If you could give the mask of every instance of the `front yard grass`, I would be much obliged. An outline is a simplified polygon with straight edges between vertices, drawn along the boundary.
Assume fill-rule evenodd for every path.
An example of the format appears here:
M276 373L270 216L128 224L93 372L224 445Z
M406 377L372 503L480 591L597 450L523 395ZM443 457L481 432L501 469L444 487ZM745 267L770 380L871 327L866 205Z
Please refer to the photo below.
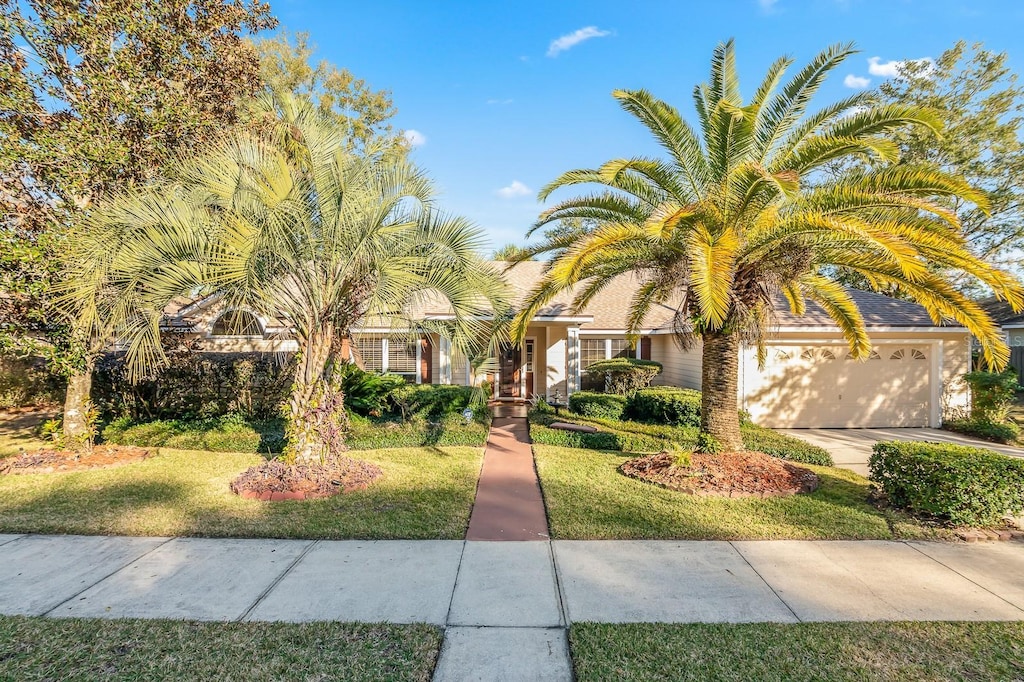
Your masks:
M351 455L378 464L385 474L366 489L319 500L270 502L242 499L230 492L229 482L248 467L262 461L259 455L162 449L148 460L115 468L68 473L6 475L0 479L0 532L180 536L348 539L460 539L465 535L482 458L481 447L417 447L356 452Z
M271 623L209 623L157 620L109 620L0 617L0 678L10 680L132 680L155 679L173 681L211 680L366 680L431 680L442 637L438 628L425 625L356 624L328 622L297 624Z
M820 476L822 485L814 493L781 498L738 498L695 497L628 478L617 471L619 465L636 454L557 447L534 444L534 451L549 518L551 536L556 539L695 539L718 540L758 539L852 539L941 538L946 531L927 527L898 512L878 509L867 503L869 481L845 469L804 465Z
M577 681L582 682L613 679L640 682L651 680L765 682L800 681L845 682L880 680L1018 680L1024 678L1024 627L1019 623L985 623L927 622L907 623L870 622L866 623L830 623L705 625L631 624L617 625L578 623L570 628L570 642Z

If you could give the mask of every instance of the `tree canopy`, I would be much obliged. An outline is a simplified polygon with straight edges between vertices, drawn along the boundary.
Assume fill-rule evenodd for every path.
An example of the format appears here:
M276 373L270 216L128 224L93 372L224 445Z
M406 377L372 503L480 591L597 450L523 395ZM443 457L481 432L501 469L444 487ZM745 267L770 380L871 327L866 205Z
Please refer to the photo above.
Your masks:
M691 126L674 107L644 90L618 90L613 93L622 108L645 126L664 153L664 158L632 157L613 159L598 167L566 171L541 190L541 200L564 188L593 184L597 190L561 201L540 216L535 229L566 219L595 221L596 227L547 241L554 258L515 321L514 334L522 339L532 316L557 294L575 286L577 308L594 298L618 275L633 273L641 282L627 316L631 334L641 329L652 305L662 303L676 307L675 330L682 343L702 340L702 431L729 449L741 447L736 399L740 343L755 343L763 355L776 307L786 300L793 313L802 314L808 299L817 303L833 318L855 358L868 358L871 348L863 317L849 292L827 275L836 271L860 276L873 288L894 286L925 307L936 321L949 319L964 325L978 338L987 357L1001 364L1009 355L999 330L979 307L951 284L946 273L962 272L983 282L1018 309L1024 304L1024 292L1012 277L971 254L957 213L949 209L950 202L965 201L986 208L987 196L964 180L930 164L898 162L900 149L890 136L908 126L934 135L943 125L938 114L917 105L872 102L868 94L857 94L812 112L809 103L830 72L855 52L850 44L831 46L787 78L792 59L784 57L773 62L750 99L741 96L732 41L713 50L710 79L693 90L697 127ZM864 158L876 160L876 165L818 179L827 163Z

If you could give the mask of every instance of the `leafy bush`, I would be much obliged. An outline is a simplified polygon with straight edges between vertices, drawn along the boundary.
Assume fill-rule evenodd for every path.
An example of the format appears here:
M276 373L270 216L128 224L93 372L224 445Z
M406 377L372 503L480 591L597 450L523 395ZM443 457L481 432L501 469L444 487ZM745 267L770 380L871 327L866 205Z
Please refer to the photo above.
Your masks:
M665 442L659 439L636 434L606 431L599 431L595 433L585 433L555 429L535 423L530 430L531 440L535 443L562 447L631 452L657 452L663 449Z
M674 387L653 387L640 390L628 397L625 412L627 418L643 422L661 423L682 426L700 426L701 395L699 391Z
M654 378L664 370L660 363L651 361L625 357L618 357L592 363L586 370L591 378L598 381L604 379L607 393L621 395L627 395L641 389L649 387Z
M1002 423L993 423L981 422L970 419L962 420L947 420L943 423L943 427L948 430L994 442L1008 444L1016 443L1021 431L1018 425L1010 421Z
M392 390L387 398L392 407L392 413L401 416L403 420L412 420L416 419L437 420L458 416L473 402L473 388L465 386L424 384L405 384ZM485 418L486 411L474 410L474 417Z
M556 417L549 413L533 411L530 413L531 435L538 432L537 426L546 426L555 421L567 421L573 423L589 424L618 437L620 447L604 447L591 449L621 449L625 451L649 452L663 450L673 445L692 451L697 445L699 430L695 427L654 424L579 416L566 416ZM741 434L746 448L791 461L822 466L833 466L833 460L827 451L802 440L761 427L748 424L741 426ZM533 439L537 442L566 447L591 447L586 445L565 444L566 440L563 436L552 436L541 431L541 440ZM568 439L573 443L579 443L580 439Z
M349 447L355 450L364 450L406 447L433 446L481 446L486 442L488 430L486 426L477 422L466 423L460 416L446 418L440 421L415 420L406 422L388 421L352 420L352 430L346 441Z
M370 373L361 369L353 363L344 363L337 368L337 373L340 375L345 407L354 413L365 416L379 416L386 412L390 406L389 399L391 393L407 385L405 378L399 375Z
M135 383L128 380L123 353L107 354L100 359L94 372L92 398L105 418L130 417L137 422L152 420L204 419L236 413L254 421L277 418L289 392L293 375L293 355L282 353L233 353L199 352L187 344L177 344L167 352L169 365L145 380Z
M586 416L616 420L621 418L626 406L626 400L625 396L614 394L599 393L587 391L580 391L571 395L569 399L569 410L574 413Z
M1024 514L1024 461L984 449L948 444L913 442L881 442L875 444L869 462L870 478L877 483L893 505L947 519L956 525L990 525L999 523L1004 514Z
M971 390L971 420L978 424L1004 424L1007 420L1010 407L1015 397L1016 391L1020 390L1017 371L1011 367L1001 372L976 371L965 374L964 378Z
M136 424L129 418L122 418L112 421L101 433L105 442L143 447L162 447L220 452L268 453L281 451L283 444L283 432L279 421L249 423L239 415L226 415L222 417L200 420L158 420Z

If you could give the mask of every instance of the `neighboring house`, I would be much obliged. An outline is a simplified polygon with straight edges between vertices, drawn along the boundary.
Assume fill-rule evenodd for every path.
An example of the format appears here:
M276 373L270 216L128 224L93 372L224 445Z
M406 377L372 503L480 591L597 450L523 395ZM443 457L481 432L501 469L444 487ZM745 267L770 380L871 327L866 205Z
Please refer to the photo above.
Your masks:
M1018 382L1024 384L1024 312L1014 312L1012 308L1007 302L998 300L993 297L981 301L981 306L994 322L1000 326L1005 335L1006 341L1010 349L1010 363L1018 372L1019 377Z
M845 340L823 310L809 302L805 316L793 316L785 306L779 306L764 369L758 367L755 348L743 349L740 370L740 403L757 423L772 427L915 427L940 425L944 415L967 406L967 389L960 377L970 369L970 337L963 327L936 325L921 306L867 292L853 291L875 347L870 360L850 360ZM631 349L625 335L627 311L637 288L637 280L622 275L580 311L573 310L571 293L559 296L533 317L523 344L503 349L490 376L496 400L523 400L537 395L560 400L588 385L586 369L593 361L619 356L639 357L661 362L665 369L655 383L700 389L701 377L701 348L680 349L672 332L675 308L655 305L645 322L638 342ZM447 340L431 333L415 341L384 326L355 329L350 354L364 369L404 374L410 382L469 385L477 382L469 363L451 348ZM214 351L295 351L283 323L243 310L225 311L216 296L168 309L165 327L197 336L203 349ZM542 276L543 262L523 262L506 273L513 300L520 301ZM448 311L425 304L419 312L423 319L444 319Z

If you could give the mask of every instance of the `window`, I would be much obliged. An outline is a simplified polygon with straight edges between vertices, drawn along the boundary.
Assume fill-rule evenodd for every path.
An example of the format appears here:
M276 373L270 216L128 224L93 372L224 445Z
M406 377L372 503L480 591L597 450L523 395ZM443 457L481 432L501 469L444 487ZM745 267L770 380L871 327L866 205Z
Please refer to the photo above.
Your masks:
M353 352L357 364L361 364L363 370L370 372L379 372L383 371L383 339L378 337L360 337L353 340Z
M417 348L418 344L414 342L410 343L395 339L391 339L389 343L388 354L388 371L392 373L403 374L416 374L419 370L417 364Z
M905 353L904 349L898 349L890 355L889 360L900 360L905 357Z
M242 310L233 310L224 313L214 323L211 334L215 336L236 336L257 337L263 335L263 329L255 315L250 312Z
M911 355L912 359L917 360L927 360L926 354L922 351L914 347L911 351Z
M605 339L585 338L580 340L580 368L585 372L588 366L595 362L606 359L606 346Z
M610 357L614 358L625 357L631 357L632 355L627 339L610 339L611 349L611 353Z

